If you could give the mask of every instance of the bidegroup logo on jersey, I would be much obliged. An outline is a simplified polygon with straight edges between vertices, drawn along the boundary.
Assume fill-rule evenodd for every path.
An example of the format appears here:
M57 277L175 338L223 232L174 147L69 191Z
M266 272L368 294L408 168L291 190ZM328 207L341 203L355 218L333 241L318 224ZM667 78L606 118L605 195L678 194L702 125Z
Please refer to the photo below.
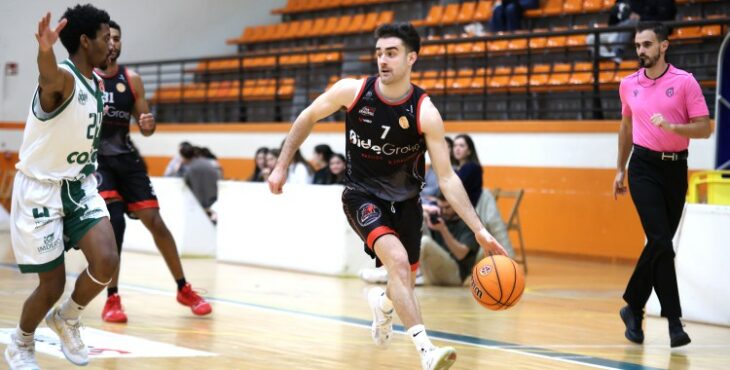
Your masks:
M372 143L372 139L362 139L355 131L351 129L348 135L350 143L360 148L372 151L379 155L402 155L417 152L421 149L421 145L418 143L412 145L398 146L392 143L386 142L381 145L375 145Z

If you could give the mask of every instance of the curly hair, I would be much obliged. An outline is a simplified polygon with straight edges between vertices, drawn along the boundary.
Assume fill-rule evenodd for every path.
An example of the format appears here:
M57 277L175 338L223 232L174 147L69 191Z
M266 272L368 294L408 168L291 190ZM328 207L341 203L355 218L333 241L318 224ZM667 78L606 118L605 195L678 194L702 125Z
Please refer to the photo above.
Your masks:
M77 5L72 8L67 8L61 19L66 18L68 23L60 32L60 38L63 45L70 54L74 54L78 51L80 44L80 36L85 35L91 39L96 38L98 32L101 28L102 24L109 24L110 20L110 15L105 11L97 8L89 4L84 5Z

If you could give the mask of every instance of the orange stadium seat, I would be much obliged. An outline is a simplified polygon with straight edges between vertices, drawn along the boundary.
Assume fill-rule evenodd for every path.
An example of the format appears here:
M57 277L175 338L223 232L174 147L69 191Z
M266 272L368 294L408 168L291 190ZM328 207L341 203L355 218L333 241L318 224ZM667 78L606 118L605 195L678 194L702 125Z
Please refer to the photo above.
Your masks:
M559 15L563 13L563 6L564 0L546 0L544 7L542 9L542 16L554 16Z
M603 10L610 10L615 4L616 0L603 0Z
M493 1L487 1L481 0L478 4L474 13L473 21L478 22L485 22L491 19L492 14L493 10Z
M568 88L569 83L571 75L571 70L572 66L567 63L558 63L553 65L552 72L546 82L551 88L551 89L564 90Z
M460 24L468 23L472 22L476 8L477 3L474 1L469 2L464 2L461 7L461 9L458 15L456 22Z
M430 26L435 26L440 24L444 11L443 7L439 5L435 5L431 7L431 8L427 16L423 21L424 22L419 22L419 25Z
M373 30L376 28L377 22L379 15L380 14L376 12L372 12L367 14L363 23L359 31L362 32L368 32Z
M508 44L507 49L510 50L522 50L527 49L528 42L526 38L520 38L516 39L512 39L508 41Z
M493 40L487 42L487 50L490 52L498 52L507 50L509 42L509 40ZM499 35L504 35L503 31L496 34Z
M337 25L333 31L332 30L332 34L345 34L349 28L352 22L352 16L350 15L344 15L339 18Z
M599 12L602 10L603 4L603 0L584 0L583 5L583 12L588 13Z
M327 18L325 24L323 28L320 32L316 33L313 33L312 36L317 36L328 35L333 34L334 30L338 27L339 21L339 17L337 16L334 16Z
M580 46L585 46L586 42L587 34L574 34L576 35L572 35L568 36L566 42L567 46L573 47ZM574 29L587 29L586 26L582 25L578 25L573 28Z
M364 13L360 13L353 16L345 31L345 33L358 33L363 25L363 24L365 20L365 15Z
M547 38L546 48L555 48L564 47L566 44L567 40L567 36L552 36ZM564 28L556 28L552 30L555 31L563 31L566 29Z
M394 11L384 11L379 14L379 17L376 26L380 26L379 25L393 22L394 16Z
M546 86L550 78L551 65L547 64L538 64L533 66L529 80L529 85L533 87Z
M459 9L460 3L452 3L448 4L444 10L443 15L439 24L448 26L449 25L455 24L459 14Z
M584 0L565 0L563 4L563 10L565 14L579 14L583 12L583 8Z
M524 66L517 66L513 68L513 73L509 80L508 84L509 88L509 91L514 92L521 91L527 86L528 82L528 77L527 75L528 71L528 67Z
M449 93L461 94L466 93L470 88L474 73L474 70L470 69L462 69L457 72L456 77L449 87Z
M488 79L488 86L490 90L497 90L497 91L506 89L510 82L510 75L512 72L512 67L506 67L502 66L495 68L492 78Z

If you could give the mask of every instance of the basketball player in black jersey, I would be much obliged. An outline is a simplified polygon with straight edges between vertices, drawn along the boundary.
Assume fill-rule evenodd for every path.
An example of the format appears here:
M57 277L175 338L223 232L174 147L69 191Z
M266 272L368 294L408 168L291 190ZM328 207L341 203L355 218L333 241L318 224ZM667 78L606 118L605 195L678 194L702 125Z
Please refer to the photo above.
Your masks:
M156 125L145 98L144 87L140 76L117 63L121 50L121 28L116 22L110 21L110 28L113 48L107 68L96 72L103 78L106 89L103 96L105 105L98 159L99 165L97 173L99 181L99 192L106 201L120 254L126 225L124 216L125 212L129 212L141 220L147 229L152 233L155 243L178 285L177 301L189 307L195 315L206 315L212 311L210 304L197 294L186 281L175 241L160 215L158 202L148 175L145 163L130 140L129 133L130 120L133 116L138 123L142 134L147 137L154 133ZM118 292L119 269L108 288L108 297L101 318L106 322L127 323L127 317L123 310Z
M423 185L425 164L424 155L427 149L442 191L455 210L475 234L478 242L487 253L506 254L502 247L483 226L472 206L460 180L451 167L440 114L423 90L410 82L411 69L418 56L420 37L412 25L405 23L381 25L375 32L378 75L363 80L343 79L321 95L299 115L287 137L276 165L268 180L270 191L280 194L287 177L287 170L293 155L311 131L314 123L341 109L347 109L346 127L347 169L343 197L343 207L350 224L365 243L365 251L376 259L376 265L384 265L388 272L387 294L380 288L373 288L367 297L373 313L372 337L377 345L387 345L392 334L392 310L396 311L420 354L423 369L447 369L455 362L456 354L452 347L436 348L428 339L414 292L415 271L419 262L422 215L419 193Z

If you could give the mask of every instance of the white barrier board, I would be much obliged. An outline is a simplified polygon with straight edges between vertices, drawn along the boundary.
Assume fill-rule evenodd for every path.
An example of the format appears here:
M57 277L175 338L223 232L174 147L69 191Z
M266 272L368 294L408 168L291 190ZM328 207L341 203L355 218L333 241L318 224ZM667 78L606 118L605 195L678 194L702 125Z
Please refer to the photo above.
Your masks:
M675 261L680 299L683 317L688 320L730 326L730 273L727 266L730 261L730 206L723 206L699 204L687 204L674 241L676 255ZM658 316L660 312L660 306L656 295L653 291L646 307L647 313Z
M217 256L218 260L322 274L353 276L362 268L374 266L374 262L363 250L363 244L349 225L342 209L341 196L343 187L338 185L305 185L285 184L283 195L270 194L267 184L230 181L220 181L219 186L219 198L216 208L218 215L218 243Z
M215 226L211 223L204 211L192 193L180 178L160 178L156 177L151 179L160 207L160 213L165 223L175 239L180 255L185 256L203 256L214 257L217 243ZM128 250L158 253L152 235L140 221L127 218L126 222L127 226L124 239L123 250Z

